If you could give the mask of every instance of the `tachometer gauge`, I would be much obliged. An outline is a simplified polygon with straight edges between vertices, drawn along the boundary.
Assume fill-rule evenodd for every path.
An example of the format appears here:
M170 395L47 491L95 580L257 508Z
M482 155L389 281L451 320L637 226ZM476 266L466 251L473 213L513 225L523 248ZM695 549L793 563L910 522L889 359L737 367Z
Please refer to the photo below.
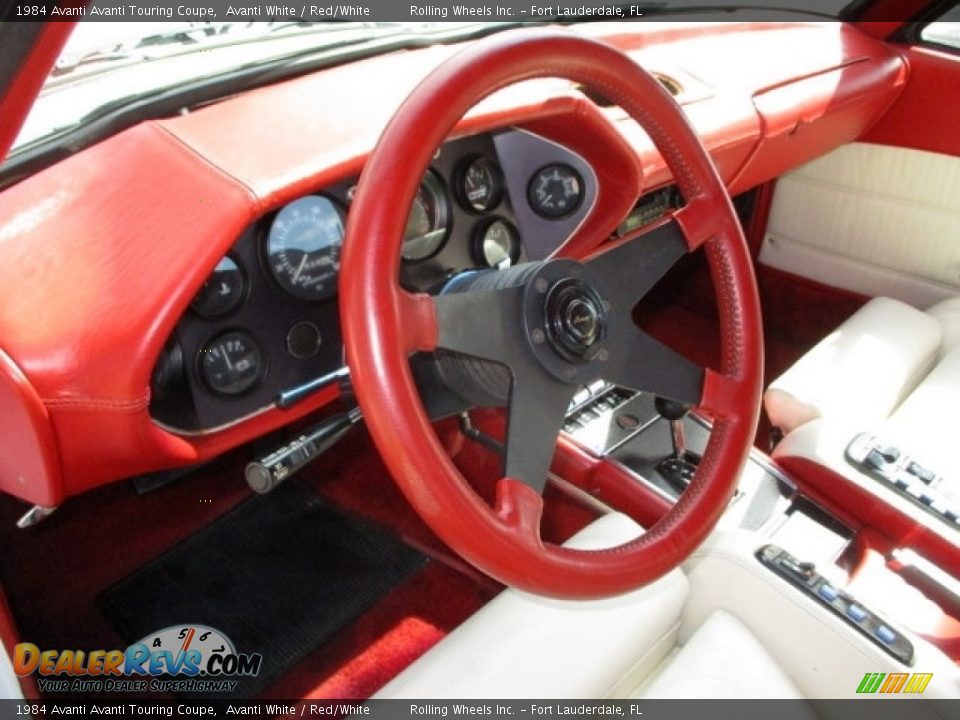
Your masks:
M501 269L510 267L519 260L521 248L519 232L513 224L503 218L495 217L488 221L480 223L475 229L473 238L472 251L475 260L480 266Z
M428 171L421 184L413 203L406 227L402 248L402 258L407 261L418 261L430 257L438 252L446 239L450 225L450 208L442 181L433 173Z
M336 202L324 196L315 195L302 198L287 205L276 215L267 234L265 254L266 263L273 278L284 291L302 300L317 301L332 297L336 293L341 251L344 234L344 212Z
M532 209L540 216L549 219L558 219L568 216L578 208L583 197L584 186L580 174L569 165L557 163L543 167L534 174L528 184L528 200Z
M230 397L242 395L253 389L262 379L266 369L261 349L250 334L240 331L230 331L214 338L199 351L198 368L201 378L208 389L218 395Z
M502 200L504 185L502 172L496 162L489 157L479 156L465 161L455 173L456 194L459 202L466 210L481 213L488 212L497 207Z

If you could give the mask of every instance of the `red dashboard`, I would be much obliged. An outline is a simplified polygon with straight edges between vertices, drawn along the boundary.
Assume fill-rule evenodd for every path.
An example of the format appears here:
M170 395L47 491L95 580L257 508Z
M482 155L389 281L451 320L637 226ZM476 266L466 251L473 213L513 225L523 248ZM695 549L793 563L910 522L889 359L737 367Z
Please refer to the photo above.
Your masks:
M317 395L287 411L272 409L214 432L190 435L163 428L150 415L150 376L165 343L212 271L245 230L286 203L357 176L388 118L414 85L458 48L443 46L383 56L333 68L236 96L181 116L143 123L83 151L0 193L0 351L0 397L7 411L0 418L0 432L14 440L0 462L0 489L34 503L52 507L68 496L119 478L202 461L319 409L336 397L335 389ZM624 29L623 25L594 24L573 29L612 42L670 85L716 161L731 194L743 192L867 131L896 98L906 80L907 62L886 45L845 24L650 24ZM459 124L458 136L518 126L557 142L583 157L597 175L619 178L621 187L597 198L597 205L629 207L640 193L669 183L668 171L647 137L615 108L604 108L589 121L619 132L602 141L572 134L567 119L584 111L583 95L568 83L548 80L525 83L485 99ZM611 164L611 143L629 143L639 159L638 167Z

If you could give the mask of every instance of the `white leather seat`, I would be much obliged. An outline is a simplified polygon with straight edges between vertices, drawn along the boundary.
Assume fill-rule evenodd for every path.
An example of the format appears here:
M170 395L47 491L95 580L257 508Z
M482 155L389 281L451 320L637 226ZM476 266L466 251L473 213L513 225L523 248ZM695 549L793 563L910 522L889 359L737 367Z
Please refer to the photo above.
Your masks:
M807 422L824 417L832 420L867 425L887 418L937 362L944 337L944 327L939 318L890 298L874 298L805 355L770 385L764 396L765 408L772 424L786 434ZM957 334L960 335L960 303L957 307ZM941 314L952 318L950 307Z
M607 694L635 673L644 678L675 647L680 614L688 593L688 583L682 572L674 570L659 581L637 591L604 601L572 602L547 599L512 590L501 593L420 660L381 690L376 698L584 698ZM571 539L566 545L583 549L597 549L622 544L642 533L642 529L623 514L606 515ZM637 606L646 608L644 613L636 613Z
M929 308L926 312L940 322L943 332L943 339L941 351L941 358L960 345L960 296L941 301Z
M644 684L634 696L651 699L668 698L710 699L717 698L756 698L759 692L763 698L803 699L802 693L746 626L725 610L715 610L692 636L660 670Z
M556 699L687 697L706 698L754 698L853 697L865 672L904 672L905 668L843 621L761 565L754 553L766 541L746 531L717 532L687 561L683 572L676 570L647 587L610 600L587 602L545 600L507 589L378 692L373 699L551 698ZM960 673L952 661L920 638L912 637L917 653L915 666L939 675L938 684L927 689L927 696L954 697L960 694ZM567 544L592 547L622 544L642 530L625 516L614 514L600 519ZM790 704L790 720L816 718L805 702Z
M874 298L770 385L763 399L770 420L787 435L774 452L775 458L800 457L836 470L847 477L857 473L842 458L848 443L860 432L873 432L885 443L899 448L952 482L960 483L960 457L955 451L955 409L960 403L960 296L942 301L923 312L890 298Z
M901 448L952 481L960 482L960 456L957 452L957 409L960 405L960 345L949 351L894 412L879 427L877 433L883 440Z

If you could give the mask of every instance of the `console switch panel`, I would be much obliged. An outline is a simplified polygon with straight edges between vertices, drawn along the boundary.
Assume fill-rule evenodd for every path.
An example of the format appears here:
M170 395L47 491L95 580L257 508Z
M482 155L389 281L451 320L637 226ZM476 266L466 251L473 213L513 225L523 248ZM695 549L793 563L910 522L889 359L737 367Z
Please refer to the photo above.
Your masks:
M770 544L758 549L757 556L762 563L816 601L827 608L899 661L912 666L914 655L913 645L905 636L870 610L819 574L811 563L801 561L778 546Z
M951 492L951 484L944 478L894 447L887 445L871 433L860 433L849 444L846 451L847 460L855 467L936 516L956 529L960 526L960 499L955 492Z

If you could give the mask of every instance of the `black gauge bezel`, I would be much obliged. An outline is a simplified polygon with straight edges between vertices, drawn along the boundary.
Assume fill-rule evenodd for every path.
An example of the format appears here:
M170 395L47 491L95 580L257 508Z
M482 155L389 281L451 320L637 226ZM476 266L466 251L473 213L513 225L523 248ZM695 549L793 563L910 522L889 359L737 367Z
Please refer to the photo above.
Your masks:
M568 163L560 162L552 162L542 166L532 173L527 183L526 199L531 210L540 217L549 220L561 220L567 218L577 212L583 203L586 193L586 187L583 175L575 168ZM554 169L559 169L572 175L577 179L580 188L575 203L561 213L557 214L545 210L539 203L535 202L533 190L535 182L546 172Z
M483 215L495 211L503 202L505 195L506 184L504 175L499 163L493 158L487 155L473 154L461 160L454 169L452 180L454 184L454 196L460 206L464 211L477 215ZM469 170L475 165L482 162L488 164L490 168L490 176L494 186L491 204L479 208L468 198L465 183Z
M256 391L267 377L269 366L267 354L254 335L248 330L241 328L230 328L216 333L200 345L196 352L195 363L195 370L200 386L216 397L229 399L244 397ZM209 380L203 369L204 353L208 348L231 335L241 335L256 348L259 359L259 364L257 373L250 385L239 392L225 392L215 387Z
M445 246L452 232L454 216L450 193L445 181L439 173L430 168L425 174L418 187L417 194L423 187L433 194L434 198L440 201L439 207L443 210L443 216L445 221L444 232L441 240L428 254L414 258L408 258L404 253L404 246L408 240L404 238L401 244L401 261L410 264L420 263L436 256ZM409 212L413 210L412 204Z
M470 241L470 251L473 259L479 267L487 269L496 269L496 267L489 264L483 252L483 241L490 227L499 222L505 224L509 230L513 239L510 256L511 262L511 267L518 263L522 252L522 238L516 224L507 218L499 215L494 215L485 218L478 222L472 230Z
M340 248L342 248L345 235L348 209L339 199L325 192L314 192L290 201L263 218L259 242L260 250L259 254L263 271L270 281L272 285L286 296L303 303L314 305L337 300L339 281L339 269L337 270L332 292L324 297L308 297L287 285L284 281L277 277L270 261L270 237L273 224L277 217L285 208L294 203L313 197L325 199L334 207L341 217L344 230L344 236L340 240Z
M250 276L246 269L236 254L231 250L218 261L217 266L226 259L232 261L239 271L242 281L242 288L239 298L231 308L220 313L210 314L199 311L195 306L195 302L199 296L199 290L195 294L189 306L191 312L201 319L209 321L221 320L228 317L238 311L248 299L250 291ZM208 277L204 284L210 280L216 271L216 266Z

